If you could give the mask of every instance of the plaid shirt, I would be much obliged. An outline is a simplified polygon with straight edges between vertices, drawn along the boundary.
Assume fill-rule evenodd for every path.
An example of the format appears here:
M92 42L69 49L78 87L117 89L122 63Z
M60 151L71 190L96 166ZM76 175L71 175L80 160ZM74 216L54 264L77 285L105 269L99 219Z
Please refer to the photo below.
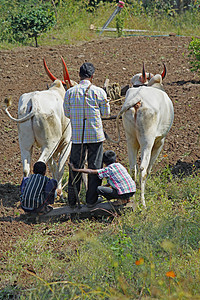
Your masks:
M98 175L100 179L105 178L107 178L108 183L115 189L116 189L119 195L125 194L127 193L131 193L136 191L136 187L135 183L127 171L124 166L123 166L119 163L113 163L102 169L98 170Z
M94 143L103 141L105 139L101 117L101 116L108 117L110 113L110 106L107 97L106 92L101 88L94 85L91 85L87 92L86 91L90 84L91 84L89 80L81 80L79 84L67 90L64 101L64 110L66 117L70 118L72 127L72 142L78 144L82 143L82 139L84 118L86 118L85 123L84 138L83 143ZM84 96L86 92L86 97Z
M24 208L34 209L39 207L44 203L45 199L44 189L46 185L49 180L49 178L45 176L38 174L33 174L29 176L31 177L26 178L26 181L24 189L20 198L21 203Z

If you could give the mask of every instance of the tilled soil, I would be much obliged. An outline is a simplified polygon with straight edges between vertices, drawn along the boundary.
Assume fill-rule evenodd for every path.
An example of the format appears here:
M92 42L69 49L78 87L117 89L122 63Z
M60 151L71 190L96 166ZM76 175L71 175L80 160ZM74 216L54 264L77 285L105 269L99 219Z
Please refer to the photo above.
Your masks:
M10 111L13 116L17 117L18 100L21 94L32 91L47 89L47 84L51 83L43 68L43 58L45 58L48 66L52 73L59 79L63 79L60 55L62 55L66 62L71 79L78 81L79 66L86 61L92 62L96 68L94 79L94 84L102 87L107 77L111 83L117 82L122 86L130 83L130 78L135 74L141 72L144 61L147 72L155 73L161 73L163 69L162 63L166 63L167 75L164 81L164 87L174 105L175 117L173 125L166 139L163 150L153 171L170 163L175 173L179 169L186 170L186 174L191 172L193 164L199 167L200 154L199 149L199 137L200 81L198 75L191 72L188 56L188 48L191 38L171 36L167 37L128 37L103 39L84 43L74 46L58 46L34 48L30 47L19 48L11 51L0 50L0 62L1 84L0 94L3 108L3 100L10 95L13 103ZM6 250L11 249L18 237L34 232L34 225L27 223L19 217L23 212L18 208L19 202L19 187L22 177L22 168L18 138L17 125L4 114L3 110L0 110L0 131L1 135L0 152L0 222L1 226L0 235L1 239L0 248L0 256L4 256ZM117 153L119 161L128 166L126 143L123 127L121 123L121 141L118 145L110 144L106 141L103 146L105 150L111 148ZM116 129L115 120L104 121L104 129L110 135L116 138ZM116 115L120 108L113 102L111 106L112 115ZM33 161L35 162L39 156L39 149L34 150Z

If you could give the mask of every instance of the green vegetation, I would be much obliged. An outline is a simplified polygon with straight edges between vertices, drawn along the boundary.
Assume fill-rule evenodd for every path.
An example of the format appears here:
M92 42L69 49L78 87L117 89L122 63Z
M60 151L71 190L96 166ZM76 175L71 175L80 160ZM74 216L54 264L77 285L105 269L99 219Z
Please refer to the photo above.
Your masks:
M147 210L142 209L138 189L135 201L137 205L135 211L127 211L121 216L112 216L108 218L99 220L86 220L75 222L70 221L34 225L34 232L17 241L14 247L14 251L9 251L3 255L3 266L1 282L2 288L0 292L0 299L60 299L160 299L197 299L200 292L200 246L199 242L200 232L199 228L200 216L200 189L198 176L183 177L179 179L173 178L169 168L165 168L161 173L152 175L147 184Z
M112 215L106 219L96 220L72 221L36 224L32 226L34 230L15 242L12 250L1 254L1 282L0 299L60 299L171 299L199 299L200 291L200 232L199 228L200 220L200 195L199 176L182 177L182 179L173 178L170 168L166 168L161 172L152 174L147 182L146 195L147 211L142 208L138 189L135 198L136 207L134 211L129 210L120 216ZM70 44L99 38L99 31L89 30L91 23L96 27L102 27L115 8L113 3L95 0L87 1L64 0L46 1L26 1L24 15L22 12L23 0L0 0L0 48L9 49L13 47L24 45L30 45L30 37L40 45ZM123 28L130 28L144 30L150 30L145 34L163 34L171 32L182 35L199 36L200 20L199 0L192 2L188 10L174 8L169 1L149 1L150 6L135 1L127 1L122 13L110 23L109 27L115 27L119 30L114 35L124 35ZM191 61L196 61L192 66L199 71L199 38L194 38L189 46L191 53ZM33 17L36 22L45 20L37 15L28 14L28 10L34 2L35 12L39 10L47 16L48 22L37 25L29 26L28 21ZM45 10L44 2L49 8ZM27 26L22 26L23 21ZM55 26L51 27L56 20Z
M196 38L193 38L189 45L189 49L190 51L189 56L191 59L190 63L192 67L191 71L198 71L200 74L200 39Z
M95 30L90 30L90 25L93 24L95 28L102 27L114 10L116 6L112 1L91 1L85 0L81 1L67 0L58 1L27 0L25 5L24 1L16 0L12 1L4 0L0 0L0 48L9 48L21 45L30 45L30 40L31 36L35 44L36 40L39 45L73 44L82 41L88 41L94 39L99 38L99 32ZM173 33L181 35L194 36L199 36L200 18L199 0L193 1L179 1L180 5L176 7L172 3L174 1L139 1L133 0L131 1L125 1L125 6L109 25L109 27L117 28L117 32L113 33L103 33L103 35L115 36L125 34L121 29L149 30L143 34L150 35L159 35ZM55 20L57 24L53 27Z
M31 38L34 38L36 47L38 47L38 37L42 32L46 32L49 29L54 25L55 25L56 21L55 13L50 10L47 6L35 8L36 7L30 6L27 10L27 6L23 6L19 8L22 10L20 12L16 14L11 16L10 23L12 30L14 40L24 43L26 41Z

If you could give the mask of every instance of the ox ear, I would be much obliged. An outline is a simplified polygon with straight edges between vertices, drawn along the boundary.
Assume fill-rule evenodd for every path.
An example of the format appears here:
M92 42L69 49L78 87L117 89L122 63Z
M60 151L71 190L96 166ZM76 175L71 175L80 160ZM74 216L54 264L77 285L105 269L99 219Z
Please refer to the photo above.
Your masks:
M149 73L148 72L148 76L147 79L150 80L154 75L155 74Z
M65 90L67 90L75 85L79 84L78 83L72 80L69 82L71 82L71 86L68 81L66 81L66 85L64 86L65 88Z
M164 65L164 69L161 75L162 77L162 81L165 77L167 72L165 64L162 65Z
M65 89L67 90L71 87L69 81L66 81L66 85Z

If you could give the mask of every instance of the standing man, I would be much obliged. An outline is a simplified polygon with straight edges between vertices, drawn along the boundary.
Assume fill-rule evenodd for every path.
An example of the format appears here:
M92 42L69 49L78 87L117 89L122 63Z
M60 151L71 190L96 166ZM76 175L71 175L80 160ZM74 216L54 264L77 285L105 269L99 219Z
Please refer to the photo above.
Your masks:
M86 152L87 156L88 168L93 169L99 169L102 167L103 149L103 142L105 139L101 117L101 116L108 117L110 113L110 107L106 93L103 89L92 84L95 69L92 63L86 62L80 68L79 77L80 75L80 83L67 90L64 101L64 110L66 117L70 118L72 127L72 145L70 159L70 163L72 163L75 168L83 168L85 162ZM86 205L90 208L96 205L98 201L97 187L101 184L101 179L98 178L97 174L88 174L88 188L86 194ZM79 194L81 181L81 174L70 169L68 185L68 202L71 207L76 207L76 198L75 189Z

